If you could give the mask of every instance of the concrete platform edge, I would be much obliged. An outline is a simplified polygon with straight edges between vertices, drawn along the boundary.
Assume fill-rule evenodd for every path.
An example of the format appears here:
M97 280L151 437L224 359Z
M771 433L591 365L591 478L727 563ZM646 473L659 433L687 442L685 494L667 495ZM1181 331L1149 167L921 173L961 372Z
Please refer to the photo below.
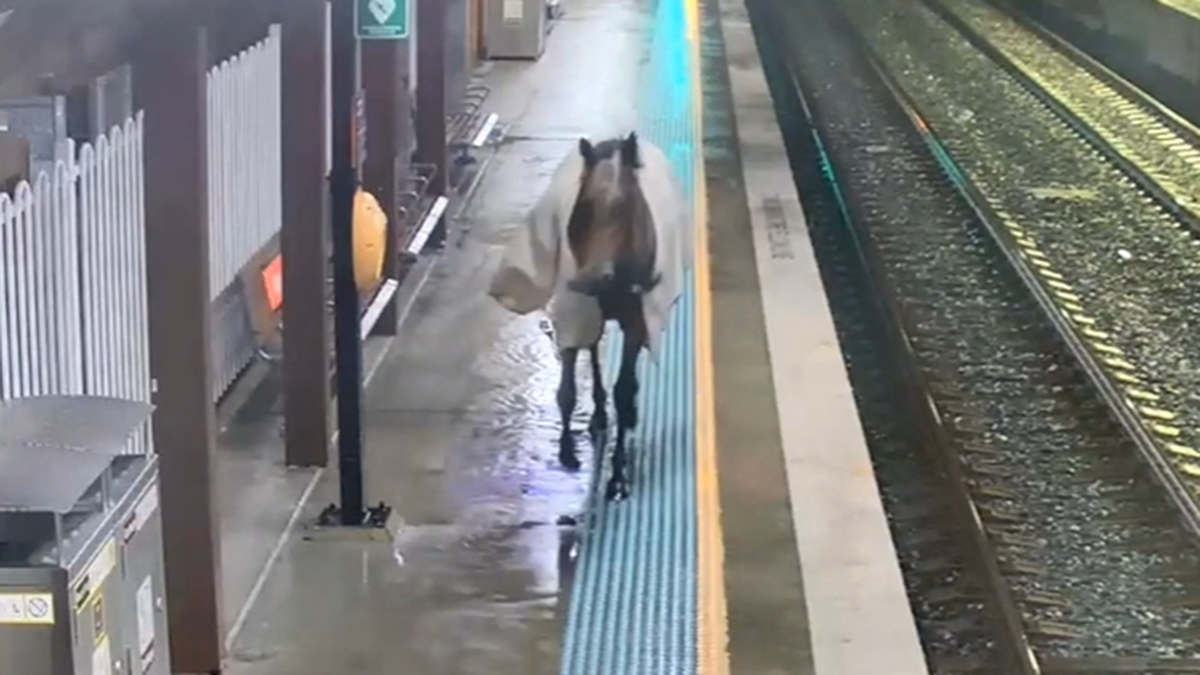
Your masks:
M291 539L302 514L306 508L318 484L325 474L325 466L316 469L308 480L303 492L294 505L288 520L273 546L266 561L256 577L252 586L224 637L223 648L227 654L232 650L281 553ZM418 296L442 258L441 254L421 256L397 292L397 300L400 304L397 322L402 325L407 318ZM382 339L368 339L364 345L364 352L369 344L371 348L363 379L364 388L368 386L383 363L395 337L387 337ZM331 444L336 444L339 432L335 431L331 438Z
M722 33L724 37L736 128L752 224L767 336L796 535L807 604L815 670L820 675L922 675L929 672L912 615L824 291L756 45L744 0L720 0Z

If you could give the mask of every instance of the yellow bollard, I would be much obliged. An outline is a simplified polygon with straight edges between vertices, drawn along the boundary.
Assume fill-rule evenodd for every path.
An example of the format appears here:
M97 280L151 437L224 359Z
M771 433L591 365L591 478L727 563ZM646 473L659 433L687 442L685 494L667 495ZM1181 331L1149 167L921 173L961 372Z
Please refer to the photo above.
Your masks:
M354 265L356 286L360 294L369 295L375 291L381 280L386 251L387 217L374 196L361 188L356 195L354 207L353 231L354 243Z

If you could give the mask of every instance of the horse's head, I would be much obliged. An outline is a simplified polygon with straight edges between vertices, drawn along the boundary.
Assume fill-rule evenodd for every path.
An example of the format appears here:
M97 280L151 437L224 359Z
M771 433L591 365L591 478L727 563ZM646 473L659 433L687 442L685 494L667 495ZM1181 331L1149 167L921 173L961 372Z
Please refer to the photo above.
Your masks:
M578 144L584 167L575 207L568 226L568 240L578 273L568 284L572 290L591 295L614 291L639 294L647 292L659 282L655 274L655 235L651 216L639 184L637 171L641 166L637 135L633 133L622 139L610 139L594 144L583 138Z

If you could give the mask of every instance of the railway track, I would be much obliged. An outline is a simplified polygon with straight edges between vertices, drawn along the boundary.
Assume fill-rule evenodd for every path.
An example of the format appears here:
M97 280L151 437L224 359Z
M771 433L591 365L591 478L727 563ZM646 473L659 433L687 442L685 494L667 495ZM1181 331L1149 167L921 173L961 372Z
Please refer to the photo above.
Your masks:
M817 0L757 4L766 62L777 47L789 71L769 73L782 114L813 237L834 303L882 487L926 648L935 672L1064 673L1200 673L1200 556L1186 522L1187 486L1179 484L1179 465L1163 462L1163 422L1129 399L1144 383L1111 377L1126 354L1105 350L1108 338L1080 305L1083 301L1050 263L1017 209L1003 210L963 166L962 151L934 136L929 124L842 17ZM851 269L865 269L896 348L885 357L878 352L883 331L872 328ZM870 374L888 369L914 415L897 417L883 399L896 397ZM920 432L919 452L896 439L906 419ZM786 78L799 98L790 114L779 93ZM812 176L820 161L827 170L824 193ZM844 257L855 249L861 266ZM930 522L943 526L925 535Z
M923 640L937 658L967 655L995 656L988 640L982 604L963 594L961 589L978 587L969 572L971 552L959 542L954 522L954 506L945 491L936 459L922 445L921 410L908 385L913 377L908 367L880 346L880 337L892 334L871 279L863 273L857 240L844 224L843 205L833 183L828 182L815 136L797 131L808 127L805 109L793 92L791 78L772 32L752 13L763 63L787 143L794 177L803 192L805 214L866 438L910 597L917 607Z
M1200 480L1200 364L1193 362L1200 350L1200 295L1200 242L1189 228L1190 216L1167 199L1185 199L1178 191L1165 195L1161 171L1147 162L1133 163L1114 156L1162 151L1129 123L1127 136L1102 138L1086 131L1085 116L1116 103L1105 93L1051 106L1046 92L1038 94L1030 80L978 48L980 41L959 32L928 4L905 5L902 13L892 3L850 0L842 5L864 39L916 105L959 165L981 190L987 205L1004 218L1015 219L1029 233L1027 251L1055 274L1061 308L1084 330L1086 343L1112 384L1125 392L1160 451L1156 461L1171 471L1166 483L1187 513L1194 531L1200 532L1200 507L1195 502Z
M990 0L924 0L928 8L1010 76L1115 165L1165 209L1182 220L1193 234L1200 232L1200 184L1194 179L1200 172L1200 130L1079 50L1039 27L992 5Z

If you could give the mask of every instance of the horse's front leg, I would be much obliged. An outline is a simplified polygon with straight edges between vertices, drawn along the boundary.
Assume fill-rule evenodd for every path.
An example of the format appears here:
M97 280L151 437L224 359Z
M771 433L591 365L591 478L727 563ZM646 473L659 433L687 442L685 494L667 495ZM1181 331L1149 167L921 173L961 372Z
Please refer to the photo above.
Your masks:
M617 437L612 458L612 473L607 486L606 495L609 500L622 500L628 496L630 489L630 482L628 474L627 435L637 424L636 398L638 387L636 367L638 358L642 345L642 341L637 333L626 332L622 352L622 359L618 379L614 388L614 395L617 418Z
M580 467L580 462L576 451L570 423L576 403L576 389L575 372L578 350L573 348L561 350L560 356L561 368L560 382L557 394L557 402L559 407L561 422L561 431L559 441L559 460L563 467L569 471L577 471Z
M590 430L594 438L598 438L608 428L607 407L607 397L604 385L599 352L599 342L589 346L589 354L591 362L592 376L592 389L594 409L590 425Z

